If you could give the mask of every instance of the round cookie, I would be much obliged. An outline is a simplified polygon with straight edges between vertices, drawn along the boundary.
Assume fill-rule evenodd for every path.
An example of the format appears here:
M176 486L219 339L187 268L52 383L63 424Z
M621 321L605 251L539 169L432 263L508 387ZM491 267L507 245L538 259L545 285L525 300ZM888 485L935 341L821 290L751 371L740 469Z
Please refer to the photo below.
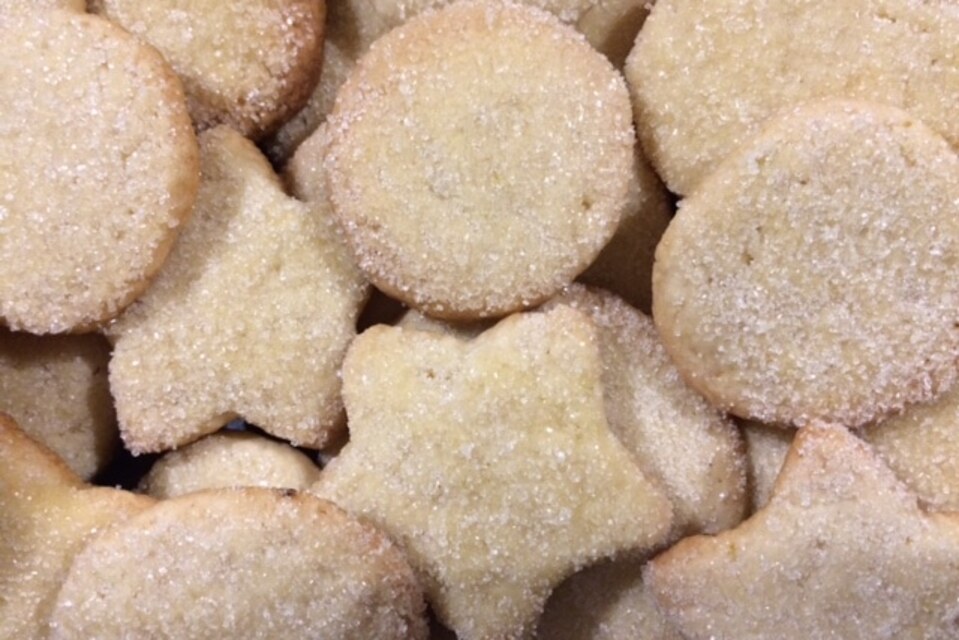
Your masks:
M610 429L636 459L640 467L667 495L674 508L673 539L699 532L714 533L735 526L744 518L747 506L746 463L742 438L736 425L711 406L685 383L668 356L651 320L612 294L578 285L573 285L545 306L567 305L587 314L597 328L600 346L604 401Z
M37 333L89 330L113 317L142 292L167 255L181 224L189 217L199 182L198 150L178 80L159 54L122 30L97 17L67 11L51 10L9 15L0 22L0 114L0 240L0 324Z
M102 336L95 334L76 336L35 336L23 333L0 331L0 410L12 416L26 433L54 451L80 477L88 479L108 464L119 440L107 373L110 351L109 345Z
M370 526L354 520L333 505L304 493L263 489L204 491L165 501L101 535L79 554L64 582L51 617L51 639L129 637L216 639L227 637L267 638L412 639L426 637L425 608L422 593L402 553L383 535Z
M252 433L236 432L222 432L204 438L175 451L167 453L156 462L140 483L139 491L161 500L207 489L252 486L305 490L319 479L320 469L307 456L290 446Z
M687 194L729 153L759 131L764 121L782 110L802 102L831 96L891 104L908 110L955 145L959 144L959 119L955 115L955 97L959 91L959 5L953 0L846 0L831 2L804 0L711 0L707 3L691 0L658 0L645 24L624 67L632 91L638 132L652 163L674 193Z
M42 9L54 9L54 8L84 12L86 8L85 0L29 0L28 4L22 0L0 0L0 15L23 9L31 10Z
M630 109L624 83L613 67L575 32L541 10L508 3L467 1L415 18L377 41L341 89L330 122L332 145L326 160L334 209L361 268L380 290L436 317L463 319L499 316L543 301L583 271L613 234L627 204L628 187L634 161Z
M654 271L654 318L672 358L689 383L721 409L766 423L803 425L817 418L856 427L901 409L905 404L933 399L954 383L959 352L959 284L951 273L959 257L959 158L946 141L912 116L892 107L840 101L826 101L803 106L771 122L762 134L727 158L683 204L658 246Z
M254 139L269 133L305 105L318 80L321 64L325 9L324 0L248 0L244 2L222 2L218 0L91 0L91 10L110 19L158 48L183 80L189 103L190 113L200 130L224 123Z

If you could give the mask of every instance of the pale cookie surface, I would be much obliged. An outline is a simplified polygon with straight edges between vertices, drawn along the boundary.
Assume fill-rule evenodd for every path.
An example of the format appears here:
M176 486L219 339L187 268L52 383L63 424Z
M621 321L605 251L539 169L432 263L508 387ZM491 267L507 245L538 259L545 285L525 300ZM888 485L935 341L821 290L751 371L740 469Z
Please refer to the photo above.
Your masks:
M687 380L721 409L768 423L801 425L815 418L855 427L901 409L905 404L936 398L956 379L956 360L959 353L959 282L951 274L959 259L959 158L946 142L913 117L892 107L828 100L801 107L771 122L763 134L731 155L683 204L658 246L654 271L654 317L668 351Z
M530 633L551 589L569 574L589 563L620 552L641 551L662 542L671 528L669 501L649 482L608 428L603 407L598 346L591 323L582 314L564 306L545 313L515 314L470 342L435 333L376 326L356 338L344 364L344 392L352 440L324 471L315 491L382 527L405 548L439 618L465 640L484 638L520 638Z
M119 440L107 374L110 349L105 339L98 335L68 336L37 336L0 330L0 410L14 418L24 431L59 455L78 476L88 479L109 462Z
M955 145L959 144L959 118L955 118L954 99L959 90L959 5L955 0L845 0L826 3L818 0L711 0L708 4L694 0L659 0L647 20L626 63L625 73L633 94L638 132L654 165L674 192L688 194L724 157L759 131L764 121L781 110L806 101L832 96L897 105L913 114Z
M156 498L165 499L202 490L235 487L266 487L302 490L309 488L319 477L319 467L304 454L289 446L251 433L237 433L225 432L211 435L175 451L167 453L154 464L139 486L139 490Z
M758 510L767 504L795 434L796 430L772 426L753 421L743 421L742 430L747 446L752 511Z
M74 557L95 535L115 522L121 521L153 504L151 499L119 490L90 487L68 469L59 458L24 434L12 420L0 413L0 638L15 640L46 640L48 630L47 623L59 589Z
M746 463L742 439L736 425L712 407L696 392L688 387L670 360L651 320L612 294L580 285L573 285L546 305L568 305L586 314L597 327L603 369L602 380L606 410L611 430L635 458L643 472L660 487L672 502L675 516L673 538L701 532L713 533L736 525L744 518L747 504Z
M223 127L202 134L203 180L194 218L185 229L169 260L151 289L110 329L116 340L109 373L123 439L133 452L158 451L188 443L214 431L237 416L297 445L321 447L337 432L342 411L338 371L345 349L355 333L354 323L367 290L328 218L285 195L265 158L242 136Z
M959 387L955 387L934 403L909 407L900 415L865 429L862 435L905 483L918 494L920 500L927 508L945 511L959 511Z
M26 2L23 0L0 0L0 15L26 9L31 10L60 9L71 10L79 12L84 12L86 8L85 0L29 0Z
M791 449L768 506L739 527L714 537L698 536L684 540L651 562L646 577L659 605L684 636L690 639L741 640L840 638L847 640L926 640L955 638L957 621L956 595L959 591L959 516L924 513L908 490L866 444L842 428L816 424L801 429Z
M158 54L122 30L96 17L56 9L0 16L0 168L0 324L37 333L87 330L114 316L143 290L166 256L182 222L189 217L199 178L197 149L179 81Z
M434 316L465 319L500 315L541 302L586 269L614 232L626 206L634 156L630 109L624 82L607 61L571 29L540 9L492 1L465 1L413 19L376 42L341 89L329 124L333 142L327 161L333 206L362 269L379 289Z
M425 603L412 571L397 548L372 527L355 521L333 505L306 494L264 489L205 491L165 501L99 537L77 557L59 595L51 620L52 639L122 638L302 638L338 640L410 640L426 638Z
M634 177L630 183L629 198L620 223L614 235L587 270L578 277L579 282L605 289L617 294L639 310L649 314L652 303L652 273L656 246L672 218L673 208L663 185L651 170L637 147L637 155Z
M91 0L91 10L110 19L156 47L172 65L183 81L192 117L200 129L226 124L255 139L271 131L305 104L316 83L321 63L325 6L324 0L249 0L242 2L223 2L219 0Z
M679 634L656 608L654 599L642 577L643 563L639 561L615 561L588 568L572 576L554 591L538 624L537 637L544 640L683 640Z

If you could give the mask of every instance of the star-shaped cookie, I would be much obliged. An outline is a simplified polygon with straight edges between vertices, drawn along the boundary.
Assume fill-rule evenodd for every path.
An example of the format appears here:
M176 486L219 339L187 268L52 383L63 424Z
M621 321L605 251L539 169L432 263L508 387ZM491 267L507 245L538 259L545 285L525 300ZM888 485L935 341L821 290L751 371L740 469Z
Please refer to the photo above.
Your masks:
M841 427L815 424L799 430L767 506L737 528L714 537L700 536L686 539L652 561L646 575L661 607L686 638L724 640L839 638L844 640L923 639L955 638L959 629L959 519L954 515L928 514L919 508L916 497L893 475L869 446Z
M646 478L608 428L604 411L598 345L594 328L586 316L564 305L545 312L512 315L473 340L394 327L376 326L362 334L351 346L343 367L344 393L352 440L322 474L315 491L382 527L404 546L440 619L465 640L484 638L520 638L530 633L551 589L573 571L593 561L620 553L648 549L664 540L672 523L670 502Z
M23 640L46 638L48 620L61 584L75 555L100 531L111 524L128 518L153 504L153 499L123 491L87 485L50 451L30 438L6 415L0 413L0 638Z
M110 366L110 381L124 441L133 452L159 451L183 445L214 431L239 415L274 435L304 446L321 448L336 431L342 411L338 370L347 346L355 334L355 321L368 290L331 223L320 211L287 196L265 158L247 139L223 126L200 137L203 178L193 219L183 232L153 286L110 329L117 342Z

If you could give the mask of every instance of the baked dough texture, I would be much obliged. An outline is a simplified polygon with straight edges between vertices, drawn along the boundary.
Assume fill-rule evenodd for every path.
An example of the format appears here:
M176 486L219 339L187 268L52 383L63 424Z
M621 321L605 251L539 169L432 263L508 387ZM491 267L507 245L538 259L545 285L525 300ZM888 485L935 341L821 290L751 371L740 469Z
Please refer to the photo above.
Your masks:
M246 0L239 2L211 0L90 0L90 10L118 24L157 48L181 77L187 94L191 116L200 130L224 123L254 139L271 132L305 105L318 80L322 61L325 6L324 0Z
M366 295L366 286L324 212L288 197L265 159L248 140L224 126L202 134L203 180L195 215L153 287L110 329L116 344L110 367L110 381L124 443L134 452L160 451L185 444L217 430L238 415L276 436L306 447L321 448L341 430L342 406L338 373L344 352L355 333L355 321Z
M959 147L959 119L955 115L955 97L959 91L959 5L953 0L774 0L659 0L641 30L624 69L633 95L638 134L653 165L674 193L689 194L726 156L759 132L767 119L800 103L830 96L895 105L908 111Z
M110 346L102 336L94 334L75 336L34 336L30 334L0 330L0 410L12 416L26 433L54 451L80 478L89 479L108 464L119 441L115 414L109 388L107 368L110 356Z
M98 638L169 638L220 639L226 637L263 638L308 638L350 640L420 640L426 638L425 604L411 568L396 547L373 527L353 520L335 506L304 493L248 488L195 493L164 501L95 539L75 560L59 594L51 620L51 640Z
M493 1L463 1L413 19L375 42L341 89L328 123L332 144L326 163L334 210L362 270L382 291L434 316L453 319L495 317L542 302L583 271L611 237L625 210L634 161L634 142L628 97L622 77L574 31L551 15L530 7Z
M145 289L165 258L181 226L190 214L199 182L198 150L178 79L157 52L103 19L75 12L50 9L0 15L0 178L0 325L36 333L88 331L118 314Z
M831 100L802 106L771 122L765 131L726 159L683 203L657 249L653 283L653 315L668 351L687 381L721 409L766 423L801 425L818 418L857 427L943 393L955 382L959 342L959 281L952 275L959 256L959 157L946 141L913 116L892 107Z
M355 339L343 367L344 392L352 440L324 471L314 491L380 526L403 546L439 619L464 640L483 638L522 638L532 632L551 589L574 571L601 558L649 549L663 542L671 528L670 502L647 478L608 429L603 404L598 343L591 322L578 311L562 306L547 312L515 314L469 342L437 333L377 325Z

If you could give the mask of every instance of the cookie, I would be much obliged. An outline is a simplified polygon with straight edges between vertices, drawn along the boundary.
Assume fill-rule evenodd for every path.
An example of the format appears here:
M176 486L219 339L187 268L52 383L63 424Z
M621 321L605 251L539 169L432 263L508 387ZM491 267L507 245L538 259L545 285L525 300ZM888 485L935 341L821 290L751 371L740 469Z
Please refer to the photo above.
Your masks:
M128 518L151 505L152 499L123 491L86 485L53 453L27 436L8 416L0 413L0 595L0 637L21 640L47 639L48 620L60 586L67 573L74 556L102 531L113 524Z
M317 210L286 196L265 158L240 134L222 126L201 135L203 179L194 217L153 286L110 330L116 345L110 365L110 386L115 398L121 433L128 448L135 453L158 451L181 446L215 431L237 416L296 445L320 448L340 431L342 408L338 371L367 289L328 220Z
M395 324L399 327L425 332L432 332L456 337L462 340L469 340L477 337L484 331L494 325L489 321L482 321L470 323L460 323L456 324L435 319L425 315L415 310L408 310Z
M630 638L656 640L683 640L680 635L657 609L653 598L642 578L644 563L640 561L613 561L588 568L574 575L557 588L548 601L537 628L537 637L546 640L622 640Z
M549 14L533 8L492 1L463 1L413 19L375 42L341 89L328 123L332 142L326 161L334 211L363 272L383 292L436 317L464 320L500 316L545 300L585 269L611 237L623 213L634 162L633 137L628 98L622 77L576 33Z
M305 105L318 80L321 65L325 3L321 0L256 0L240 3L230 2L178 0L143 2L136 0L90 0L90 10L105 17L158 48L182 79L187 94L191 116L200 130L224 123L254 139L271 132Z
M519 638L531 632L551 589L579 567L615 554L644 551L662 542L670 531L671 511L668 500L649 482L608 428L603 405L599 351L592 323L577 311L562 306L547 312L512 315L473 340L379 325L361 334L351 346L343 367L344 393L352 440L322 473L314 491L386 530L407 552L438 618L464 640L480 638Z
M546 306L567 305L587 315L596 326L601 353L603 393L610 429L632 454L644 472L669 497L674 509L674 538L701 532L714 533L738 524L744 517L747 504L746 463L742 438L735 424L713 408L698 394L687 386L670 360L651 320L611 293L573 284Z
M32 0L25 6L23 0L0 0L0 15L18 10L26 9L30 10L47 9L58 9L71 10L79 12L84 12L86 8L85 0Z
M167 453L156 462L139 484L139 491L160 499L166 499L202 490L235 487L267 487L306 490L319 478L319 468L306 455L287 445L251 433L235 432L224 432L208 436L181 449Z
M0 330L0 411L9 414L26 433L54 451L80 477L88 479L108 464L119 440L107 375L110 350L108 343L100 335L66 336L37 336Z
M577 281L613 292L644 313L650 313L652 301L652 271L656 246L672 218L673 208L666 190L650 168L637 147L635 171L629 194L629 204L625 207L622 219L614 235L587 270L579 276Z
M89 330L115 316L144 290L166 256L182 223L189 217L199 181L197 149L179 81L158 53L103 19L75 12L47 10L0 16L0 135L5 139L0 154L0 296L0 325L42 334Z
M303 142L321 125L332 110L337 92L350 73L355 63L355 59L342 50L335 40L326 37L323 44L323 59L319 81L304 107L280 126L278 130L262 143L262 148L276 167L284 166Z
M800 107L772 121L764 132L730 156L683 203L657 248L653 285L653 315L670 355L689 383L723 410L768 423L802 425L816 418L856 427L897 411L909 403L932 400L955 382L959 340L959 285L950 272L959 255L959 158L947 142L912 116L892 107L840 101L826 101Z
M140 637L161 638L317 638L405 640L427 637L422 593L408 564L393 544L372 527L353 520L332 505L311 496L288 491L249 488L195 493L165 501L96 538L75 560L59 594L51 619L51 639Z
M895 105L910 112L955 145L959 145L959 120L955 117L953 97L959 92L959 6L951 0L847 0L827 3L804 0L718 0L705 3L688 0L659 0L642 28L624 70L632 92L639 135L651 161L672 191L688 195L725 157L760 131L765 120L799 103L832 96Z
M956 594L959 590L959 519L956 515L928 514L918 507L915 497L864 443L840 427L817 424L800 429L767 507L737 528L712 537L698 536L683 540L651 562L645 575L658 605L684 637L694 640L710 638L744 640L778 638L785 640L831 637L849 639L954 638L957 624Z
M779 474L795 435L795 430L767 425L754 421L743 421L742 431L747 444L750 490L752 511L757 511L767 504L772 493L775 482Z

